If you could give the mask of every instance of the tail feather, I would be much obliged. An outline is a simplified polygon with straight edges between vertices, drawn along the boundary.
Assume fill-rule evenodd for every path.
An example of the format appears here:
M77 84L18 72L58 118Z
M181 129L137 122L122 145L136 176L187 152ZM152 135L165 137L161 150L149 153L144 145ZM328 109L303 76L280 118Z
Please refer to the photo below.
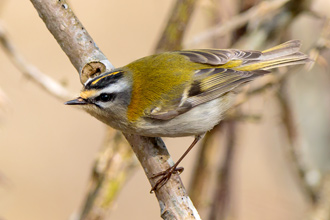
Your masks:
M266 50L262 51L262 58L260 59L266 59L264 60L272 59L289 55L293 54L299 51L301 46L301 41L299 40L291 40L279 45L278 45Z
M312 61L308 56L300 52L297 52L297 53L290 55L286 57L282 57L278 59L273 60L269 61L272 63L261 69L266 70L267 70L279 67L294 65L301 64L305 64Z
M308 56L303 53L299 51L301 44L300 40L292 40L287 42L271 48L266 50L262 51L262 55L258 58L253 60L248 60L244 61L241 65L235 68L235 70L240 70L244 71L249 70L255 70L257 69L266 70L278 67L293 65L300 64L304 64L311 61Z

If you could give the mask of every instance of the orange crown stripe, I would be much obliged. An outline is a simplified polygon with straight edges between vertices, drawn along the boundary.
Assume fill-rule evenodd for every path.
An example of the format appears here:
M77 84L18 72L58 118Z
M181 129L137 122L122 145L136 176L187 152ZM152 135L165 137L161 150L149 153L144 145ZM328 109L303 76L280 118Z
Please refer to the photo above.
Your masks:
M103 76L97 79L90 84L94 85L100 80L111 75L115 75L121 72L122 71L117 71L115 72L110 72L110 73Z

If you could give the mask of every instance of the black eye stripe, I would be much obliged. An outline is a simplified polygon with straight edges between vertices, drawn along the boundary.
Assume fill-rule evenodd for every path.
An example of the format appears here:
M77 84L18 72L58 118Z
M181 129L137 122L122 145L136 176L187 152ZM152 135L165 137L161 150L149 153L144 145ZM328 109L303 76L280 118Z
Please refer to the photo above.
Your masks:
M108 102L112 101L116 98L116 94L114 93L102 93L98 96L94 98L96 99L93 99L97 102L99 101L104 102Z

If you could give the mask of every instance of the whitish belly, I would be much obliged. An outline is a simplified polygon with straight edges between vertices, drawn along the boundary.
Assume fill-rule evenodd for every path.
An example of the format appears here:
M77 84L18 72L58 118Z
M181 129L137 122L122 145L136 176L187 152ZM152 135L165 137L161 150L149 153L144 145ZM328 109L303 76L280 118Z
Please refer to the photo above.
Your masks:
M202 134L212 129L216 125L218 124L223 117L223 113L231 106L230 100L232 100L232 94L228 94L219 98L195 107L187 112L167 121L158 120L154 120L148 119L140 123L144 129L138 129L137 133L141 135L148 136L173 137L188 136Z

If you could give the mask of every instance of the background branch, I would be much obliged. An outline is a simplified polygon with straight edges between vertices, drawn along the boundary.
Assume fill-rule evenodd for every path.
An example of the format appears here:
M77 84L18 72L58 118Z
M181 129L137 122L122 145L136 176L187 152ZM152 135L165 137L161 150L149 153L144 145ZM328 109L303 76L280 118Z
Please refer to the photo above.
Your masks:
M297 4L287 1L273 1L269 2L262 2L243 12L236 16L233 16L232 20L219 22L219 25L199 35L187 44L199 43L205 40L213 39L220 42L219 36L224 36L226 35L233 36L235 32L236 36L234 41L241 40L240 45L236 46L225 45L228 47L254 49L264 48L265 41L271 38L275 39L287 32L286 30L297 15L305 10L309 7L308 2L298 2ZM211 212L210 219L225 219L229 217L225 214L229 212L229 200L230 192L227 175L219 175L218 182L215 184L214 195L213 199L208 199L213 202L211 208ZM269 88L280 85L286 79L289 74L278 74L263 80L262 84L255 88L247 90L240 94L234 107L237 107L252 97L263 92ZM198 190L205 194L204 188L214 187L210 182L212 180L208 171L199 179L197 177L198 174L195 173L192 183L192 199L198 201L196 204L199 208L201 201L208 201L207 198L203 198L204 195L199 195ZM199 155L198 163L196 171L204 167L204 161L214 161L214 155L208 153L208 156L202 153L211 147L209 142L205 140L203 145L203 149ZM229 174L233 171L227 167L231 166L224 166L218 173ZM296 157L295 160L291 160L300 171L306 171L298 161ZM233 154L224 155L224 161L232 161ZM228 9L235 7L232 5L225 5L226 1L222 0L220 4ZM251 26L250 31L246 25L242 33L237 29L247 24ZM231 110L227 115L235 120L239 119L240 115L231 116ZM212 131L206 138L210 139L217 133ZM207 180L203 177L208 174ZM250 41L246 40L250 35ZM268 7L263 8L264 4ZM229 144L232 141L227 140ZM198 182L206 183L204 185ZM206 166L205 170L209 171ZM274 19L270 19L273 15ZM261 17L266 19L263 21ZM238 32L242 36L237 35Z
M214 155L218 155L219 143L220 138L219 137L220 133L223 131L222 126L223 122L222 122L209 132L208 131L203 139L202 138L200 149L199 148L197 159L198 163L194 163L194 167L189 187L189 193L191 198L195 205L198 210L201 210L207 206L209 202L209 194L211 178L216 166L218 158Z
M230 201L231 197L230 194L232 190L231 177L233 173L234 157L236 149L236 142L237 130L235 121L228 121L224 123L226 130L227 144L226 142L224 157L223 162L219 164L219 168L217 169L216 178L216 183L212 201L211 210L209 220L227 220L230 209Z
M73 96L67 91L67 89L45 74L40 71L34 66L28 63L15 48L7 36L3 26L2 26L0 21L0 43L2 47L15 66L22 72L24 76L33 81L48 93L60 100L63 101L67 100Z
M157 53L167 51L177 50L181 49L182 45L183 38L190 20L192 16L197 0L177 0L170 14L168 22L161 35L161 37L158 42L155 51Z
M95 161L94 167L90 181L90 185L84 202L82 206L81 213L77 213L74 215L74 219L100 219L105 217L109 212L114 200L126 181L131 175L136 164L134 155L129 146L120 133L110 128L107 128L108 131L103 145L98 157ZM2 47L14 64L24 75L26 77L31 80L52 96L63 102L73 97L67 90L67 89L26 61L20 53L16 49L9 39L3 27L0 22L0 42ZM5 100L0 98L0 103Z
M254 20L258 20L272 15L286 3L290 0L275 0L273 1L264 1L254 6L250 9L244 12L233 17L225 23L221 23L206 31L201 33L194 37L183 46L185 47L193 47L206 41L210 40L215 37L220 37L232 32L241 27Z
M121 133L110 128L108 128L105 140L99 153L94 163L90 180L90 184L88 188L87 193L79 213L75 215L73 219L81 219L96 220L105 219L108 215L112 207L115 200L123 187L132 174L136 169L138 164L132 150L124 140Z
M289 146L286 148L288 157L288 162L290 162L290 166L293 170L298 183L303 193L306 197L311 203L315 203L317 199L317 195L314 191L312 187L308 184L306 180L307 170L305 166L301 162L300 156L298 155L297 144L297 139L298 133L297 135L296 127L294 122L295 120L287 95L285 88L285 84L282 83L277 94L277 98L281 109L282 122L289 141Z

